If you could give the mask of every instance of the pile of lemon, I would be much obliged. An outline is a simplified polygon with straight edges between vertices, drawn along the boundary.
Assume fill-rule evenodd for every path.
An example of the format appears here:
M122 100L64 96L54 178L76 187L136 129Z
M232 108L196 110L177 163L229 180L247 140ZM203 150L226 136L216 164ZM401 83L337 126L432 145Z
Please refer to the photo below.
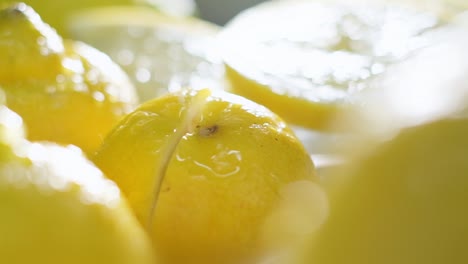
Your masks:
M243 11L222 28L195 17L196 7L193 1L29 1L20 4L2 0L0 14L0 263L219 264L468 264L468 139L468 21L465 1L332 0L272 0Z

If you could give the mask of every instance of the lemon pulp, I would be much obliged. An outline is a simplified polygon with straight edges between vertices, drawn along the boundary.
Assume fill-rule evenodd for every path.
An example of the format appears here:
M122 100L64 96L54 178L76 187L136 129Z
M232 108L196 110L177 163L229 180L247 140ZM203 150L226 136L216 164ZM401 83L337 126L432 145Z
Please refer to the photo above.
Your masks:
M94 9L79 13L71 18L71 32L74 38L82 40L105 52L124 69L136 86L141 101L143 102L171 91L175 91L185 87L198 88L224 88L224 69L217 50L216 37L219 30L217 26L196 18L184 18L168 16L143 7L117 8Z
M226 75L230 82L232 91L265 105L285 119L294 124L315 129L326 130L336 113L353 100L353 96L366 88L369 80L385 71L388 65L404 59L414 51L429 44L424 34L442 23L437 16L414 9L389 4L336 1L297 1L276 1L264 3L243 12L233 19L221 33L222 55L227 66Z

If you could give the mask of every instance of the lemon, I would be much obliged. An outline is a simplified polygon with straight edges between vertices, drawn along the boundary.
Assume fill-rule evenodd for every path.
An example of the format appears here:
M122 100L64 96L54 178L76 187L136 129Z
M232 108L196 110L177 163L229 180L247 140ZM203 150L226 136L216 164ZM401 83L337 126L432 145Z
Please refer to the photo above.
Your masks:
M0 108L0 215L0 253L4 263L116 263L154 263L153 252L150 241L115 184L103 176L102 172L86 159L78 148L71 146L63 147L50 144L30 143L24 139L24 128L21 118L3 105Z
M90 153L96 149L104 136L121 117L133 109L137 103L136 93L126 74L106 55L83 43L66 40L62 40L52 29L41 21L39 16L29 7L24 4L16 4L0 12L0 86L4 89L9 107L22 116L28 128L30 140L47 140L65 144L73 144L82 148L85 152Z
M439 120L405 129L389 141L381 144L369 151L365 157L350 161L340 174L334 176L336 180L329 194L330 200L330 216L309 247L308 256L302 263L342 264L373 263L389 264L394 263L408 264L423 263L441 264L446 263L467 263L468 255L462 248L468 243L468 214L466 208L468 182L467 147L468 120L464 119L446 119Z
M251 8L241 13L228 23L221 33L222 56L227 67L226 76L230 82L232 91L265 105L292 124L319 130L328 130L330 122L338 112L346 108L353 100L355 95L366 89L368 81L384 72L390 64L403 60L414 51L429 44L425 34L443 23L435 14L412 8L382 3L362 3L362 1L322 1L286 0L284 1L270 1Z
M396 63L389 67L386 72L369 83L369 88L356 98L357 104L346 113L341 114L334 124L337 126L344 126L349 130L363 138L380 140L391 136L402 128L429 122L463 110L468 102L468 87L465 83L468 70L466 48L468 44L467 29L450 25L433 31L430 36L434 44L414 53L403 62Z
M68 29L69 17L78 12L91 8L107 6L127 6L129 7L137 5L148 5L167 14L182 16L186 16L194 14L197 6L193 0L83 0L79 1L63 0L24 0L23 2L33 7L41 16L45 22L49 24L58 31L61 35L68 36L69 32ZM10 0L0 0L0 5L14 2Z
M468 42L465 30L443 29L437 45L422 50L406 61L392 66L379 80L379 88L362 95L360 108L355 115L347 116L349 123L355 123L357 139L343 153L348 161L340 168L330 173L327 185L330 211L329 217L321 229L311 240L304 260L298 263L346 264L363 263L412 263L466 263L468 256L462 248L468 241L468 214L466 208L468 181L468 166L466 160L468 142L465 135L468 131L468 86L466 81L468 69L466 46Z
M170 91L174 91L184 87L201 88L209 87L222 89L224 84L224 69L217 50L216 41L218 27L212 24L196 18L184 18L168 16L143 7L125 8L116 7L95 9L77 14L71 18L71 33L74 38L81 40L105 52L125 70L136 86L141 101L146 101Z
M108 136L92 160L112 179L117 183L128 198L141 223L145 225L152 237L159 255L168 263L251 263L267 254L275 254L287 247L289 243L295 243L318 227L326 215L326 199L315 181L314 164L296 137L283 121L265 108L243 98L220 91L200 90L184 90L177 93L171 93L143 104L119 123Z

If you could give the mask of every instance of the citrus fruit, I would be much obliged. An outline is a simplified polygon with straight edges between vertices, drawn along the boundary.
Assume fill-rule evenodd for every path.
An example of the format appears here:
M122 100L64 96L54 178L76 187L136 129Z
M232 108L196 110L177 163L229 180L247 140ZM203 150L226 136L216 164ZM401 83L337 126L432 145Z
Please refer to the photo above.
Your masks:
M340 168L331 172L327 185L330 210L329 218L318 233L314 234L304 260L298 263L348 264L363 263L413 263L466 263L468 255L462 248L468 241L468 216L465 201L468 197L468 166L466 161L468 142L465 135L468 131L468 88L466 80L468 69L466 47L468 40L465 35L466 31L450 30L441 32L442 40L436 45L422 50L404 62L391 66L379 81L379 88L363 96L359 112L347 117L361 129L356 130L356 139L344 153L348 159Z
M125 6L146 5L150 6L156 10L173 15L186 16L194 14L196 9L196 5L193 0L83 0L79 1L61 0L24 0L23 2L33 7L41 16L43 20L57 30L61 35L68 36L69 32L68 29L69 17L73 15L74 13L93 8L107 6ZM0 6L13 2L10 0L0 0Z
M103 176L102 172L86 159L78 148L73 146L63 147L51 144L31 143L25 140L22 120L18 115L2 105L0 109L0 215L0 253L4 263L70 263L74 264L83 263L141 263L147 264L154 263L153 252L150 241L115 184Z
M465 263L468 259L468 255L463 248L468 242L468 214L466 208L468 182L467 143L468 123L467 119L448 118L404 129L390 140L377 146L359 159L348 162L338 175L334 175L335 182L329 192L330 206L330 214L328 219L311 243L306 258L302 263L342 264L375 263L387 264L394 263L410 264L419 263Z
M146 101L169 91L174 91L184 87L201 88L223 88L224 69L217 50L215 39L218 31L218 27L210 23L194 18L171 17L143 7L125 8L114 7L116 8L101 8L79 13L71 18L71 33L74 38L81 40L105 52L124 69L136 86L141 101Z
M402 62L396 63L389 67L386 72L370 82L367 91L363 92L356 98L357 104L346 113L342 113L336 121L336 126L346 126L348 130L366 139L375 138L379 140L383 137L391 137L392 133L397 132L402 128L429 122L462 110L468 100L468 87L465 83L468 70L466 47L468 41L466 28L451 25L432 31L429 35L433 44L414 53Z
M263 104L292 124L319 130L330 130L329 123L338 111L345 109L353 100L354 95L366 89L368 81L385 71L389 64L403 60L414 51L429 44L424 34L444 23L435 14L408 7L374 2L350 1L318 1L291 0L287 1L270 1L248 9L237 16L221 31L220 38L223 58L227 67L226 76L231 85L231 91Z
M73 144L78 146L88 153L92 152L101 142L103 137L120 118L133 109L137 102L137 98L134 89L125 73L106 55L83 43L66 40L62 40L52 29L41 21L39 16L29 7L24 4L17 4L0 11L0 85L5 92L8 106L22 117L29 131L28 136L29 140L47 140L65 144Z
M128 198L140 221L152 236L158 255L168 263L253 263L266 252L274 254L314 231L326 215L326 199L315 181L314 166L309 156L292 132L283 121L265 108L243 98L225 92L204 90L185 90L175 93L171 93L144 103L120 122L108 136L92 160L112 179L117 183Z

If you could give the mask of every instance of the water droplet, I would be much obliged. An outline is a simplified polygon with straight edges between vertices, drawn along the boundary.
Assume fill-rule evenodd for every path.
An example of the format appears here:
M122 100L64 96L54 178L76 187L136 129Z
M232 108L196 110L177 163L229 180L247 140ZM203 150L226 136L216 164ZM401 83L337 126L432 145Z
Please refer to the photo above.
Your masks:
M216 150L216 154L212 155L207 161L196 160L191 156L182 156L180 153L176 154L176 160L183 162L193 162L197 166L202 168L208 171L213 175L222 178L224 178L235 175L241 170L241 166L242 156L240 151L236 150L230 150L226 147L222 145L219 145Z
M95 91L92 95L95 100L99 102L103 102L105 99L105 95L102 93L98 91Z
M42 37L38 37L36 41L36 43L40 46L44 46L46 44L46 40L45 38L41 36Z
M93 68L87 72L86 75L86 80L91 84L95 85L99 83L99 74L100 76L99 70L95 69L97 68Z
M46 92L47 93L52 94L56 92L57 90L55 86L51 85L49 86L47 86L45 90Z
M56 77L56 81L57 83L61 83L65 82L66 79L64 75L62 74L58 74Z
M131 50L123 49L124 50L120 50L117 55L117 60L119 63L120 64L126 66L132 64L135 58L135 56L133 52Z
M147 83L151 78L151 74L149 70L145 68L140 68L136 70L135 76L138 82L143 83Z
M88 88L86 84L82 83L76 83L74 87L75 92L76 91L87 92L88 90Z
M64 58L62 61L62 66L67 69L75 73L76 73L80 74L85 72L84 67L82 63L79 59L71 58Z
M40 49L40 53L42 56L46 56L49 55L50 51L49 49L45 47L41 47Z

